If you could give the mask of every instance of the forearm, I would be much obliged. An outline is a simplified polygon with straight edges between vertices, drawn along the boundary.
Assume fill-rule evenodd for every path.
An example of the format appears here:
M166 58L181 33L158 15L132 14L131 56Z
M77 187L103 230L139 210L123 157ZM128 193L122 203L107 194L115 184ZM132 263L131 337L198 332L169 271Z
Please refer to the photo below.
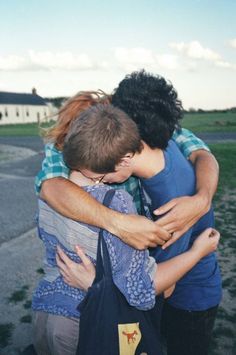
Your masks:
M206 206L210 207L212 199L216 191L218 183L219 171L219 167L217 162L215 158L212 154L208 152L203 150L193 152L190 156L190 161L194 164L196 177L196 193L201 199L205 200Z
M93 197L80 187L68 180L61 178L55 178L43 182L40 195L51 207L63 215L74 220L106 229L112 232L115 228L113 221L121 218L119 213L104 206L93 198Z
M169 260L161 263L157 264L157 268L156 273L154 279L154 283L157 294L159 294L166 290L172 286L185 275L188 271L192 269L200 259L199 254L194 251L190 250Z
M133 214L126 214L120 213L112 209L106 207L97 201L89 194L77 185L68 180L61 178L53 178L45 181L42 186L41 193L41 197L54 209L63 215L74 220L96 226L107 230L121 239L126 243L137 249L145 249L149 247L155 247L158 245L162 245L170 238L170 234L161 227L144 217Z

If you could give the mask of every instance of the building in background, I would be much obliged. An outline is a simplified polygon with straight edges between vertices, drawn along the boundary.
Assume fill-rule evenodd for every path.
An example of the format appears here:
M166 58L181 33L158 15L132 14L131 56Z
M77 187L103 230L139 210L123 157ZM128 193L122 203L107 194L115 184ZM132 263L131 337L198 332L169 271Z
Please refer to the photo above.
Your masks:
M39 123L43 122L47 122L52 114L55 114L55 110L54 113L51 105L48 105L46 101L41 97L37 94L36 89L32 88L32 94L22 93L0 92L0 125L7 124L28 123L35 122Z

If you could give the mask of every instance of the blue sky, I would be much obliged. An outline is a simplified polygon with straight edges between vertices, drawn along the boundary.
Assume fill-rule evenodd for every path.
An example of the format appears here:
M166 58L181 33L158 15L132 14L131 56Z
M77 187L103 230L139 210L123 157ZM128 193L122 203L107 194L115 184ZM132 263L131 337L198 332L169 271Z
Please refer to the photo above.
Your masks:
M0 90L20 92L29 92L34 85L37 89L39 94L43 96L74 95L78 90L96 89L100 88L110 93L126 74L134 70L144 68L149 71L164 76L174 84L185 107L206 108L220 108L236 106L235 94L236 82L236 0L196 0L180 1L168 0L164 1L152 0L120 0L114 3L106 0L95 1L53 0L8 0L0 4L1 19L0 26L1 45L0 54Z

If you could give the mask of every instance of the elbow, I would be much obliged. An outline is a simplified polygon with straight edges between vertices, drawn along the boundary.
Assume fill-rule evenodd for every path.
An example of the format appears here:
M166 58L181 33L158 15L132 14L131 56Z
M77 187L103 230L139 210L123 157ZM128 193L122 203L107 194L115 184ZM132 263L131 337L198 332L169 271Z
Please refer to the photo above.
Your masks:
M41 198L46 201L48 202L48 197L50 194L50 180L44 180L46 181L42 182L42 184L40 192L40 198Z
M49 203L53 198L55 194L57 194L60 187L60 181L62 180L66 180L63 178L58 177L54 178L48 179L42 182L42 184L40 192L40 197L44 200Z

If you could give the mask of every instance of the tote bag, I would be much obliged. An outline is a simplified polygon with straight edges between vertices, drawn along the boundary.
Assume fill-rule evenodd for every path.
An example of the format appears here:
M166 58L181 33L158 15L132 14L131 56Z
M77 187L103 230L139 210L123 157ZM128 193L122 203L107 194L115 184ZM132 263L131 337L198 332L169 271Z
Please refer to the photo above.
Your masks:
M111 265L106 243L103 237L103 230L100 230L98 242L96 268L96 277L85 298L78 307L81 314L80 319L79 342L78 341L77 355L162 355L160 340L160 321L163 299L160 295L156 299L156 304L154 308L148 311L141 311L129 305L124 296L119 290L114 283L112 277ZM109 206L115 192L114 190L109 190L106 194L103 203L105 206Z

